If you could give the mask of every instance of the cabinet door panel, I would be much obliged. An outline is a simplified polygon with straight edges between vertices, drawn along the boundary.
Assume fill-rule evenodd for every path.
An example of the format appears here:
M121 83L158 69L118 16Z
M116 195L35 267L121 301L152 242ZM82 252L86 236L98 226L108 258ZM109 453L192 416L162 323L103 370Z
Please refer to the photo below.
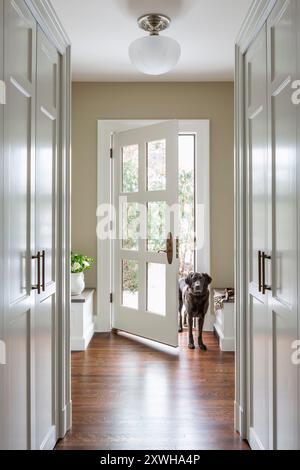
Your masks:
M247 130L248 176L248 233L249 255L249 292L248 323L250 335L249 342L249 364L251 377L249 394L250 408L250 443L253 448L269 449L268 378L268 345L269 333L268 310L268 295L263 295L259 285L259 272L258 255L259 251L268 251L268 179L267 98L267 41L266 27L264 27L246 55L246 76Z
M58 91L59 55L42 31L38 27L37 44L37 98L36 155L35 175L36 183L35 205L36 223L36 249L44 254L44 269L42 273L44 277L44 286L41 294L36 296L36 358L35 362L36 380L36 397L37 401L36 410L37 448L42 449L52 449L56 440L55 417L55 383L54 379L55 355L56 294L56 246L57 214L56 199L57 185L56 180L58 133L58 127L57 120L59 96Z
M270 398L274 410L273 429L274 440L273 447L277 449L296 449L299 444L299 439L297 418L298 402L298 372L297 367L292 361L292 344L297 338L297 293L298 285L297 258L298 254L297 233L297 107L293 104L291 82L297 79L296 59L297 55L296 11L296 0L283 1L279 0L268 21L269 53L269 113L270 147L273 173L272 202L272 243L273 247L272 262L273 273L272 280L272 297L270 304L273 326L272 370L273 374L272 391Z
M23 1L17 0L4 1L4 39L5 55L4 69L7 92L4 120L4 228L4 268L5 272L4 286L5 337L7 348L7 364L5 368L4 412L5 430L5 447L9 449L26 449L34 447L34 432L31 421L31 413L33 402L29 390L34 388L34 379L31 366L32 340L31 327L34 322L34 295L31 287L35 280L33 275L31 256L33 245L33 239L31 227L33 216L31 203L33 186L31 182L31 173L34 160L35 134L35 96L36 46L36 23Z

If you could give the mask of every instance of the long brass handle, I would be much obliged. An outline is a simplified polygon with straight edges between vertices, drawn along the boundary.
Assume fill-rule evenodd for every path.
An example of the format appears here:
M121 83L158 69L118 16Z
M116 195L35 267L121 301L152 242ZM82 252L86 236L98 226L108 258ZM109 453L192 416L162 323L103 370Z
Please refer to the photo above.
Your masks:
M270 291L272 290L271 286L266 285L265 265L265 261L267 260L271 260L271 256L266 255L266 253L264 252L262 252L262 294L265 295L266 293L266 291Z
M32 285L32 290L37 290L38 294L42 293L41 292L41 266L40 268L41 253L39 252L38 251L37 255L32 256L32 260L37 260L37 284L33 286Z
M42 291L45 292L45 260L46 262L45 257L45 252L43 249L41 257L42 259Z
M167 249L165 250L159 250L158 253L166 253L167 255L168 263L171 265L173 261L173 237L172 233L169 233L168 236L167 241L166 239Z
M262 262L261 264L262 258L262 252L260 251L258 251L258 288L259 292L262 292L262 272L261 274L262 266Z

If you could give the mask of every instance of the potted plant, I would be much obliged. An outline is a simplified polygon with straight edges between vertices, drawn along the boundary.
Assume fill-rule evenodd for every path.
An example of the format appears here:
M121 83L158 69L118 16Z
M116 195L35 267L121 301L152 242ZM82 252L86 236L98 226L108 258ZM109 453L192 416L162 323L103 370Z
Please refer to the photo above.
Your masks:
M81 294L85 288L85 282L84 275L85 271L91 269L94 263L94 259L81 254L76 253L72 253L71 256L71 294L74 295L81 295Z

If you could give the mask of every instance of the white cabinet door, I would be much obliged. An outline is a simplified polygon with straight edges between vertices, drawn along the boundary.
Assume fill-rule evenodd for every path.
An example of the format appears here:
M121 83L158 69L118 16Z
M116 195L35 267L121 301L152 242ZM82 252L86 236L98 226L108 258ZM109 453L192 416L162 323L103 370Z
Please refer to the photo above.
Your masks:
M31 178L34 159L35 139L35 97L36 75L36 23L26 7L24 1L16 0L4 0L5 58L4 68L7 93L5 109L4 130L5 147L4 184L4 200L5 204L4 221L4 267L5 337L7 349L7 363L5 367L4 387L5 431L4 447L8 449L27 449L34 446L34 426L32 426L31 416L34 406L32 390L34 389L34 375L32 367L32 361L34 350L32 342L32 334L34 322L34 304L35 296L31 286L36 282L32 275L32 262L31 257L34 247L31 227L33 216L31 201L33 196Z
M37 85L36 108L36 147L35 170L35 239L36 253L40 253L40 287L36 293L35 336L36 342L35 346L36 410L36 430L37 440L36 444L38 449L52 449L56 442L55 419L55 337L56 315L56 257L57 205L56 200L57 184L56 180L57 166L57 156L59 99L59 56L57 51L38 26L37 41Z
M298 412L298 366L292 362L293 344L297 339L297 312L298 306L297 255L298 244L297 235L298 214L297 201L297 130L297 107L292 101L292 82L297 79L297 39L296 6L298 0L279 0L271 14L268 23L269 93L270 160L273 171L272 188L272 295L269 306L273 329L271 347L273 361L270 365L272 372L272 394L270 398L274 412L273 423L273 449L299 449Z
M267 84L267 31L264 27L246 54L245 68L246 78L246 126L248 161L248 235L249 257L248 266L249 288L248 324L250 333L249 342L249 374L251 386L249 391L250 413L250 443L253 448L269 449L269 432L268 365L269 361L268 346L270 327L268 320L268 300L270 295L269 291L262 292L261 259L260 252L269 253L268 228L268 194L269 190L268 173Z
M117 213L116 222L116 240L114 244L114 258L113 327L118 329L176 347L178 346L178 287L177 283L179 263L177 250L178 198L178 124L175 120L156 125L120 133L114 136L114 202Z

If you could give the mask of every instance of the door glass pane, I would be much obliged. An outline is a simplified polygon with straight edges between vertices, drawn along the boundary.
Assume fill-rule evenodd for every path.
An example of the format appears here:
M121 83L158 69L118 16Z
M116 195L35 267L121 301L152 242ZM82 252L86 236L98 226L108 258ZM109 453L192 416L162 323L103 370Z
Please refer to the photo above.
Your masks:
M132 145L123 147L122 152L122 193L131 193L138 192L138 183L139 161L139 150L138 145Z
M148 191L153 191L166 190L166 140L158 140L160 141L149 142L147 145L147 187Z
M123 260L122 263L122 305L126 307L134 309L138 309L138 293L139 285L138 266L138 262L133 260Z
M166 250L166 201L160 201L158 202L154 202L148 203L148 220L147 222L148 228L147 247L148 251L155 252L162 250Z
M162 264L154 263L147 263L147 311L156 314L166 316L166 265Z
M180 268L179 272L180 276L185 276L190 272L195 270L195 186L195 135L179 135L179 203L180 211L179 222L180 244L180 251L179 256L180 264Z
M138 250L138 239L140 214L139 207L139 203L124 203L122 207L122 248L128 250Z

